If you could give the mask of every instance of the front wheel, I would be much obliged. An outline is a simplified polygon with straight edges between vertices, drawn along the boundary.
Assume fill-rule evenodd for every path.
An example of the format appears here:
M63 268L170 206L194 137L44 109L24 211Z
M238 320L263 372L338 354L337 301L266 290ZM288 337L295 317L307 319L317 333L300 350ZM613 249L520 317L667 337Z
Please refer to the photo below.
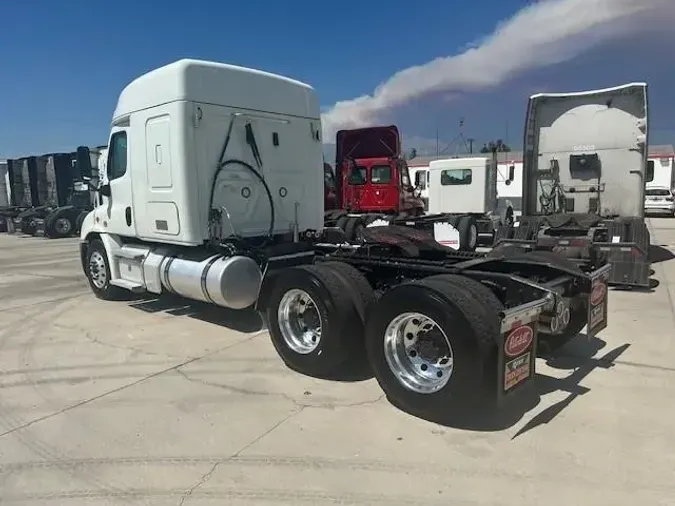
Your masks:
M127 293L121 288L110 284L111 273L106 251L102 241L97 239L90 242L87 249L85 268L85 272L90 286L96 297L105 300L116 300L122 298Z

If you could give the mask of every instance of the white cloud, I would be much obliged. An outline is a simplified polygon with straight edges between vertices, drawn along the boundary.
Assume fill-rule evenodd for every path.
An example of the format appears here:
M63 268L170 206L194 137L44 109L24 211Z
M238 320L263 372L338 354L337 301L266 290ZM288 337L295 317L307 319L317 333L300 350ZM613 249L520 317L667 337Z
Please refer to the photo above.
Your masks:
M675 21L675 0L542 0L523 9L497 26L494 32L459 54L437 58L427 63L400 71L378 86L372 94L337 103L321 115L325 142L334 142L335 133L342 128L357 128L379 123L382 114L427 95L438 93L469 92L488 89L498 85L526 71L570 60L592 47L630 34L653 29L652 21L671 23Z

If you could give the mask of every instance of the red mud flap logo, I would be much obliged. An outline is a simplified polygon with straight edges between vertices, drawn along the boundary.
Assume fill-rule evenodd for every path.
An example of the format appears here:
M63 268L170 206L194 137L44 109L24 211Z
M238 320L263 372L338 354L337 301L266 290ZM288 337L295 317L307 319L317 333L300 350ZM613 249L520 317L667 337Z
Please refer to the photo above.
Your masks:
M505 401L505 396L521 390L521 386L534 378L534 362L536 330L533 326L536 322L521 325L505 333L502 350L499 360L500 374L500 381L498 398L500 402Z
M504 349L505 354L509 357L515 357L526 351L533 341L533 331L530 326L524 325L512 330L505 340Z
M591 305L595 306L603 302L606 292L606 286L603 282L598 282L593 288L590 297L590 301Z

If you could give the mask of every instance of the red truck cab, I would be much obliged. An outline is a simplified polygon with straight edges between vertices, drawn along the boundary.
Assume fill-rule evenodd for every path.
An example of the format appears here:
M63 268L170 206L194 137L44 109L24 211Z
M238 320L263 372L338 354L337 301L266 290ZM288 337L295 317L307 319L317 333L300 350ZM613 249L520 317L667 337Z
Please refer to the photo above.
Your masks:
M353 213L382 213L403 216L418 216L424 213L424 205L421 199L414 194L414 189L411 183L406 161L401 154L400 136L397 127L392 125L351 130L342 130L337 133L336 146L336 175L338 207Z

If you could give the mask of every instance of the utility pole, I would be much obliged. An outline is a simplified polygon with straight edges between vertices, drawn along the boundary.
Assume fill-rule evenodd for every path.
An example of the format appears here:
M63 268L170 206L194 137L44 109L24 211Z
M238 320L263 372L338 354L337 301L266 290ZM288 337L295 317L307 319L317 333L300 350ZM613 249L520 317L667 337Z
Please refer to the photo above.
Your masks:
M469 145L469 153L472 154L473 154L473 144L475 139L471 138L468 138L467 141Z
M438 123L436 126L436 158L440 157L439 156L439 134Z

